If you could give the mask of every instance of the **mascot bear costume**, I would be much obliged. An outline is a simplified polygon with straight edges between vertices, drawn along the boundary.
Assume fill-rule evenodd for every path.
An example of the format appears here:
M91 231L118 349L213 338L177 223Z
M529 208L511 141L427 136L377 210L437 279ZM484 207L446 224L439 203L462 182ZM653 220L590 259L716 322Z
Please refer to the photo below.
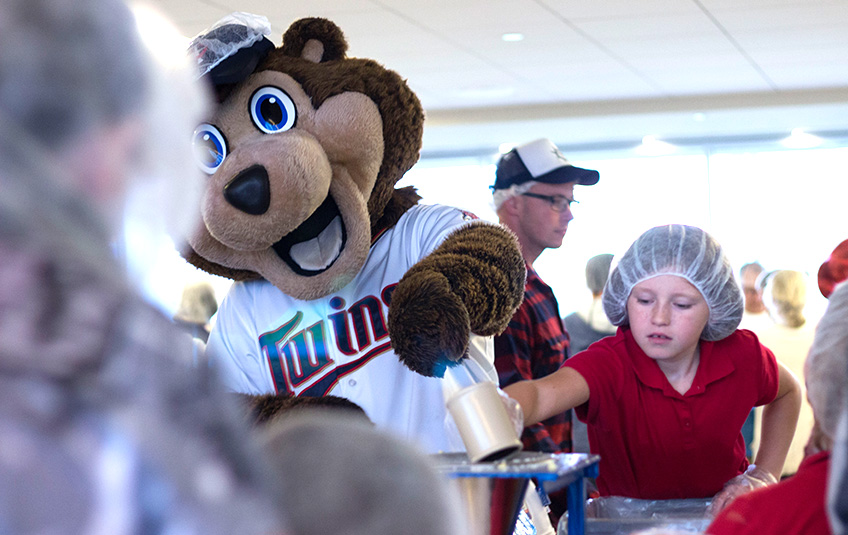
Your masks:
M309 18L293 22L277 48L264 36L270 33L266 18L234 13L191 42L204 78L213 84L218 104L209 122L199 126L194 135L197 160L209 177L199 208L203 222L186 240L183 256L199 269L236 280L221 306L206 352L229 388L240 393L288 396L338 396L360 405L375 424L419 444L426 452L449 451L442 377L446 368L470 357L493 374L490 336L503 331L523 297L525 267L516 239L509 231L453 207L421 205L413 187L394 189L395 184L418 159L425 119L418 99L398 74L371 60L346 57L347 44L340 29L327 19Z

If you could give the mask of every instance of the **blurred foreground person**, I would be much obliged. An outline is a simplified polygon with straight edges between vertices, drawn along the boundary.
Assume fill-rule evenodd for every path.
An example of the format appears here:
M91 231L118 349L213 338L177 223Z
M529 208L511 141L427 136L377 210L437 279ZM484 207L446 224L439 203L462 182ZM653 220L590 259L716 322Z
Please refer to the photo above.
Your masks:
M802 272L790 270L776 270L762 277L763 300L769 315L773 320L771 324L756 331L761 343L772 350L778 360L791 370L801 382L803 390L805 382L805 362L814 340L816 321L808 321L804 314L807 301L807 286L806 275ZM812 408L804 395L795 433L782 472L783 476L794 474L798 469L805 455L805 446L813 428L814 418ZM759 431L760 425L758 417L756 429ZM756 435L759 443L758 431Z
M839 420L845 406L848 389L848 285L842 283L830 296L828 307L816 330L814 342L805 363L807 397L814 413L815 423L807 447L807 455L795 475L773 486L752 492L738 498L719 514L706 531L712 535L749 534L764 535L775 534L814 535L831 533L825 506L831 450L834 446ZM837 486L844 480L844 474L830 474ZM833 532L842 533L841 523Z
M403 533L422 535L443 535L469 533L459 506L461 502L457 489L439 472L431 459L409 442L400 439L376 427L367 419L339 411L337 407L326 407L304 409L262 425L258 431L282 491L278 506L285 514L295 535L393 535Z
M151 232L181 223L174 216L192 193L193 166L188 161L191 126L200 117L205 96L194 87L189 67L172 58L167 66L141 42L136 17L118 0L4 0L0 5L0 393L0 534L150 534L154 533L257 534L285 533L272 512L263 473L254 465L259 448L244 441L247 434L236 408L204 369L189 368L190 346L176 327L132 291L112 250L120 234L127 200L156 211L147 214ZM162 46L164 33L155 36Z

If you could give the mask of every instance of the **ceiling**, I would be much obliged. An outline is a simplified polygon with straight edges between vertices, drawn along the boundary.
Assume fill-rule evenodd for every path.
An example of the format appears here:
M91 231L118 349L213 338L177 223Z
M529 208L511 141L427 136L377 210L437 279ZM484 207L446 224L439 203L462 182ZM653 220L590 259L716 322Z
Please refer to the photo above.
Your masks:
M614 148L637 144L645 134L680 143L778 139L796 128L848 140L848 0L308 0L149 0L173 20L185 36L194 36L231 11L244 11L268 16L272 27L271 39L277 44L290 22L305 16L325 16L340 25L349 43L348 56L373 58L402 75L418 95L427 113L423 157L493 153L502 142L523 142L545 135L565 149ZM520 32L525 38L514 43L502 40L503 33Z

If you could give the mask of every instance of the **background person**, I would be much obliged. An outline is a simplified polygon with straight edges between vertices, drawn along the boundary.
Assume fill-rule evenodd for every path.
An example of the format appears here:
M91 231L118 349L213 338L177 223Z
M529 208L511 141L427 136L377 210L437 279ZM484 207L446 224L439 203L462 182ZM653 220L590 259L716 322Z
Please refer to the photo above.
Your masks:
M740 279L744 300L744 307L742 319L739 328L748 329L757 334L763 329L774 324L763 302L763 289L761 283L762 276L766 273L764 267L758 262L751 262L743 265L739 271ZM756 449L756 411L751 411L743 426L742 432L745 442L748 459L753 459L753 454Z
M797 535L815 535L831 533L826 512L826 494L831 451L848 390L848 285L842 285L834 291L816 330L815 339L805 363L808 399L815 417L815 424L809 437L808 455L801 464L796 474L776 485L741 496L720 513L706 530L709 535L760 534L764 535L790 533Z
M543 377L558 370L568 356L569 340L562 323L557 301L551 289L533 269L533 264L546 248L560 248L573 215L570 208L575 196L575 185L594 185L599 179L598 172L572 166L549 139L539 139L516 147L502 156L498 163L493 191L493 200L500 222L514 232L517 237L527 270L524 299L503 333L495 337L495 363L501 387L523 380ZM521 435L525 450L551 453L567 453L572 451L570 411L561 411L527 427ZM553 525L565 509L565 492L552 496Z
M612 254L600 254L588 259L586 266L586 283L591 293L591 301L583 307L563 318L564 324L570 340L569 352L573 355L585 350L592 343L604 337L615 333L616 328L609 321L604 312L601 299L604 286L608 277L613 256Z
M173 318L176 324L188 332L193 337L205 343L208 341L208 337L211 326L210 321L217 311L218 305L212 285L206 281L186 284L182 291L180 304Z
M740 328L750 329L756 333L761 328L770 325L772 321L769 315L763 300L763 289L761 278L765 273L764 267L758 262L752 262L743 265L739 270L740 282L742 289L744 301L744 309L742 319L740 324Z
M588 259L586 266L586 282L592 297L588 305L566 316L563 321L570 340L569 354L574 355L586 349L594 342L615 333L616 329L609 321L603 309L602 300L602 294L604 286L608 277L613 256L609 254L600 254ZM572 418L572 443L574 452L589 453L590 449L586 424L578 419Z
M777 359L799 378L804 393L805 361L813 343L815 332L815 325L808 321L803 312L807 302L806 293L807 287L806 276L799 271L787 270L778 270L761 277L764 290L763 301L772 320L771 324L756 332L762 344L771 349ZM805 456L804 449L813 427L813 411L804 394L798 421L792 442L782 472L784 476L795 473ZM760 415L758 414L755 435L755 449L760 437Z

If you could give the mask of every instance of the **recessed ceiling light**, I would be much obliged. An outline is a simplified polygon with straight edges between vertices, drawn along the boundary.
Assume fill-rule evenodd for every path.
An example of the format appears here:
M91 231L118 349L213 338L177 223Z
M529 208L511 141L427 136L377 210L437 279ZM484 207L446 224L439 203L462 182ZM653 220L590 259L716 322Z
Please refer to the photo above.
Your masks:
M791 135L785 138L781 141L782 145L788 148L798 149L803 148L813 148L821 145L825 142L821 137L805 132L801 128L796 128L791 131Z
M673 153L677 150L677 147L669 143L662 141L651 135L647 135L642 138L642 143L634 149L638 154L648 156L656 156L665 155Z
M515 42L524 40L524 35L521 33L504 33L502 36L502 40L508 42Z
M706 120L706 114L705 114L701 112L697 112L693 114L692 119L697 122L702 122Z

